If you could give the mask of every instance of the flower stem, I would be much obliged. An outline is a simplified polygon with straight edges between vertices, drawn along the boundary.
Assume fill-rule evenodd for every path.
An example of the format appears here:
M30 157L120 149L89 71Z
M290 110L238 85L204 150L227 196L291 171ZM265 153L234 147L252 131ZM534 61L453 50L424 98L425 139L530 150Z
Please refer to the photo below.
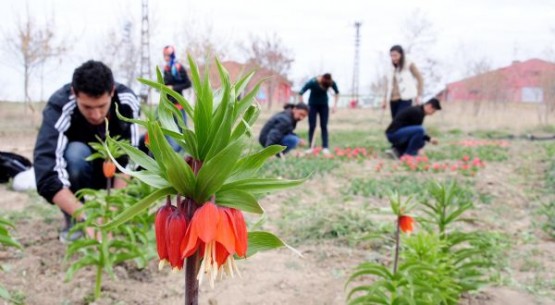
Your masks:
M185 276L185 305L198 305L198 301L199 287L197 277L196 279L199 269L199 264L200 260L199 251L197 250L192 256L188 257L186 261Z
M396 223L395 243L395 253L394 262L393 273L395 274L397 272L399 256L400 238L400 227L399 218L398 216Z
M97 266L96 279L95 283L94 300L96 300L100 298L101 293L102 275L103 267L101 266Z

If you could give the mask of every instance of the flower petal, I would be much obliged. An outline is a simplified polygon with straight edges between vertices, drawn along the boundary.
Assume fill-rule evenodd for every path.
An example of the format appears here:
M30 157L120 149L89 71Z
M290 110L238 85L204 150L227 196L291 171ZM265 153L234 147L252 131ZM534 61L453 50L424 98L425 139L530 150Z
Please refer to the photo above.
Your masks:
M219 215L217 206L211 202L207 202L200 207L195 213L191 221L191 225L194 226L199 237L203 242L208 243L214 240L216 236L216 232L219 219Z

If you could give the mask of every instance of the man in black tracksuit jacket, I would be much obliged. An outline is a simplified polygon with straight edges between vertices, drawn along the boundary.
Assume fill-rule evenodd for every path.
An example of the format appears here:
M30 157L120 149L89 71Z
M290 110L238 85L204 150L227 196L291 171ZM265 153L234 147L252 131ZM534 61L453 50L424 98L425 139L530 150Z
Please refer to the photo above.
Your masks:
M116 115L116 105L123 116L131 118L139 118L140 105L133 91L123 85L114 82L111 70L101 62L91 60L83 64L74 71L72 83L64 86L51 96L43 112L43 119L36 142L34 153L34 167L38 193L49 202L58 205L66 218L66 227L59 236L62 241L73 240L66 235L72 224L71 214L81 220L86 215L73 215L82 206L73 193L84 188L104 189L106 182L102 172L102 160L84 161L93 152L88 143L97 141L96 136L104 140L106 136L106 125L105 118L109 122L108 129L110 136L129 140L133 146L138 146L138 125L122 121ZM115 178L113 186L117 188L125 186L124 179ZM119 160L124 167L127 163L126 157Z
M438 99L433 98L423 105L406 108L400 111L395 117L387 129L386 134L388 140L392 145L394 154L398 157L404 155L417 156L420 149L424 147L426 141L431 141L431 138L427 134L422 124L426 115L433 115L437 110L441 110L441 106Z
M295 148L295 147L303 142L296 134L292 133L296 127L297 122L303 120L308 114L309 109L307 105L303 103L300 103L295 105L289 105L285 106L285 110L273 116L264 126L261 131L259 138L259 143L264 147L276 144L286 146L286 148L283 152L284 154Z

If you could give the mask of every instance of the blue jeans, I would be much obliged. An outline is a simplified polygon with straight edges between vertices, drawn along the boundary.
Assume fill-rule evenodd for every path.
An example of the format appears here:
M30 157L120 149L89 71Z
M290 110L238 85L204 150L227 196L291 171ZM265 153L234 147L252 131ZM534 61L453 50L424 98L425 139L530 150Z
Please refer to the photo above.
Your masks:
M299 137L293 134L286 134L282 139L280 143L281 145L286 146L286 149L281 153L285 154L289 152L291 150L295 148L298 144L300 140Z
M69 178L70 185L70 190L74 193L84 188L101 189L106 187L106 179L103 174L102 169L102 164L104 160L98 159L91 161L85 161L85 159L93 153L92 149L86 144L82 142L69 142L64 153L64 158L67 164L66 168ZM66 226L69 226L72 222L72 217L67 213L62 211L66 221Z
M409 126L401 128L396 131L392 133L388 133L387 137L389 141L398 151L400 156L407 154L413 156L417 156L419 150L425 146L425 129L420 125L416 125L414 126Z
M396 100L390 102L390 107L391 111L392 119L402 110L411 106L412 104L412 100Z

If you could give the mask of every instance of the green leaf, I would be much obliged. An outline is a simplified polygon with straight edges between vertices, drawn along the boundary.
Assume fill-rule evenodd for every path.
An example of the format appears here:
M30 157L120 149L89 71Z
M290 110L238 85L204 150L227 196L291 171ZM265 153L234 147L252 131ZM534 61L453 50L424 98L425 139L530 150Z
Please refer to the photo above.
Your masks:
M79 270L88 266L97 266L100 262L95 258L91 256L85 256L80 259L72 264L69 268L66 273L65 281L67 282L72 280L75 273Z
M0 225L3 226L7 226L12 228L15 229L15 227L12 222L9 221L5 219L1 218L0 219Z
M234 189L239 189L247 192L254 193L263 193L276 190L279 190L291 187L297 186L303 183L307 179L296 180L292 180L269 178L264 178L260 179L254 178L247 179L239 180L224 184L220 189L220 191L224 191Z
M166 141L160 128L157 124L153 124L148 132L152 132L153 138L151 143L154 147L157 144L165 169L168 182L181 194L188 197L193 197L194 195L196 180L193 172L191 168L180 155L178 155Z
M251 127L254 123L258 117L260 113L260 108L256 106L252 105L247 109L247 110L243 116L242 120L240 122L235 128L232 134L231 139L233 140L238 138L242 136L246 133L248 134L251 133L252 135Z
M119 142L115 141L115 144L119 146L132 160L140 166L153 173L159 173L160 169L156 161L139 149L129 144L123 142ZM110 139L109 141L111 141L111 137Z
M238 140L229 145L211 159L204 163L199 172L198 171L195 199L196 202L204 202L217 191L218 191L229 176L233 169L242 151L244 141Z
M0 236L0 244L2 244L6 246L13 247L20 249L22 249L22 246L16 241L10 237L9 236L1 235Z
M249 178L259 170L269 158L276 155L285 149L285 146L275 145L271 145L256 153L245 157L239 160L232 173L232 177L227 181L229 182L237 180L243 178Z
M170 187L157 190L133 205L133 206L127 209L120 214L116 216L113 220L106 224L100 227L105 229L110 230L126 222L154 204L157 200L164 197L168 195L176 194L175 188Z
M229 191L217 192L216 195L216 203L220 205L229 207L233 208L247 212L259 214L263 214L264 212L263 208L259 204L256 198L252 195L246 192L239 190L227 190Z
M4 287L0 286L0 298L1 298L7 301L11 300L11 296L9 292Z
M189 117L193 119L194 117L194 113L193 109L188 101L180 94L171 89L164 85L147 79L142 78L138 78L138 81L144 84L154 88L160 91L161 96L168 94L174 98L183 108L186 112ZM192 85L195 85L194 81ZM158 71L158 66L157 69Z
M119 108L117 103L115 104L116 110L116 116L121 120L128 123L137 124L142 126L146 128L147 126L147 121L136 119L128 118L124 116L119 112Z
M235 122L236 118L245 112L252 104L256 95L257 95L264 80L261 80L260 82L256 84L254 88L240 100L238 102L237 100L237 105L235 108L235 113L234 120Z
M244 90L254 75L255 73L255 71L250 71L243 77L235 83L235 91L237 95L240 95Z
M78 251L89 247L99 245L99 242L95 239L81 239L71 243L68 247L67 251L66 252L66 259L70 258L70 257Z
M253 232L248 232L248 244L247 257L250 257L258 252L271 250L283 247L287 247L297 255L302 256L302 254L297 250L288 245L276 236L271 233L263 231L255 231Z

